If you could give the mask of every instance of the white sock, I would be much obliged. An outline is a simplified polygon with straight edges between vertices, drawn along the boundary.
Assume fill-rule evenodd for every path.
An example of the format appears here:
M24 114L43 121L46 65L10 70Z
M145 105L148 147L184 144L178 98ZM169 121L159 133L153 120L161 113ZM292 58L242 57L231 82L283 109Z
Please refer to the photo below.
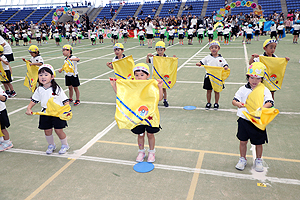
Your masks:
M45 134L46 141L47 139L48 144L55 145L53 135L47 136Z
M67 138L63 139L59 139L61 140L61 144L64 145L68 145L67 140Z
M0 142L3 142L4 140L3 136L1 137L0 138Z

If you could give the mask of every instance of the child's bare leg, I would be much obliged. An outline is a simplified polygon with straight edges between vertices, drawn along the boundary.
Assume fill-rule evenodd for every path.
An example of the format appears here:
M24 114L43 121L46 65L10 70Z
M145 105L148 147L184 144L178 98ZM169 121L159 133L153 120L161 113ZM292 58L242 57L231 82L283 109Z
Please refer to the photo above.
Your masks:
M240 141L240 147L239 145L240 153L240 157L244 157L246 159L247 145L248 141Z
M271 91L271 94L274 101L274 98L275 92L273 91Z
M11 83L9 83L7 84L10 90L13 91L14 89ZM6 88L5 87L5 89L6 89Z
M219 92L215 92L215 103L218 103L219 102L220 94Z
M142 137L139 133L138 138L138 145L140 150L144 150L144 138L145 134L143 133Z
M64 129L54 129L60 140L66 139L66 135L63 130Z
M147 133L148 140L149 144L149 148L150 150L154 150L155 144L155 138L154 134L150 133Z
M9 139L9 134L7 130L5 129L1 129L2 133L4 134L3 138L5 139L3 140L9 140L10 138Z
M211 96L212 90L207 90L207 94L206 95L207 99L207 103L210 103L211 101Z
M3 83L4 87L6 91L9 90L9 87L7 83Z
M167 99L167 92L166 88L163 88L163 95L164 99Z
M72 99L74 98L72 98L73 96L73 86L68 86L69 90L69 98Z
M79 100L80 93L78 87L73 87L76 95L76 100Z
M262 157L263 147L262 145L256 145L256 158L261 158Z

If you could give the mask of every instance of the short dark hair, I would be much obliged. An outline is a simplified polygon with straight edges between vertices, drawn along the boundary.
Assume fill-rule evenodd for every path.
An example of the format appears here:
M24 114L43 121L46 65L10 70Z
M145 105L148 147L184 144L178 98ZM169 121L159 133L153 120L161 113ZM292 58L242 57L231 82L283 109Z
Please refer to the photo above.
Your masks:
M249 81L249 79L250 75L246 74L246 80ZM263 83L263 77L261 77L261 83Z
M149 75L149 73L143 70L135 70L134 73L135 76L135 72L143 72L148 75Z

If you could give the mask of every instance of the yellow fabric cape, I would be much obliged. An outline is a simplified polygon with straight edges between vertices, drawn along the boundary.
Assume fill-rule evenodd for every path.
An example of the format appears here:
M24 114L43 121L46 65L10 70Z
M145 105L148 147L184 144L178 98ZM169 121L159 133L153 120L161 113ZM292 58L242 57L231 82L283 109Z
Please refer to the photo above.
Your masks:
M170 89L175 85L177 77L178 58L170 57L153 56L153 78L155 79L159 79L163 80L163 88L167 88Z
M262 130L265 130L267 125L279 114L279 110L275 108L265 108L263 107L264 101L264 93L265 87L261 82L248 96L248 97L244 106L246 107L249 113L245 112L247 111L242 111L245 116L258 128Z
M158 82L154 79L148 80L128 80L118 79L116 83L117 87L116 106L115 119L120 129L132 129L138 125L147 125L153 127L159 127L160 117L158 108L159 96Z
M49 116L58 117L63 120L70 120L72 117L73 116L70 105L69 104L67 105L61 106L54 102L53 99L54 99L53 97L49 99L47 103L47 107L45 112L34 112L31 114L36 115L45 115Z
M134 80L134 76L133 71L135 65L134 62L132 55L128 56L119 60L112 62L112 63L116 78L119 79L129 79Z
M223 86L225 81L229 76L230 75L230 71L229 67L226 71L223 67L212 66L202 65L206 70L210 80L212 86L214 91L219 92L220 92L223 90Z
M5 70L3 68L1 60L0 62L0 81L9 81L7 76L6 75Z
M272 91L276 90L280 90L282 85L285 72L288 61L284 58L270 57L263 56L259 56L259 59L266 67L264 78L264 83L267 88Z
M24 82L24 86L25 86L32 92L34 92L37 86L38 78L38 71L39 67L35 65L29 66L30 62L26 60L27 71Z
M66 72L67 73L73 73L74 74L75 67L73 63L70 59L67 59L63 66L62 65L62 70Z

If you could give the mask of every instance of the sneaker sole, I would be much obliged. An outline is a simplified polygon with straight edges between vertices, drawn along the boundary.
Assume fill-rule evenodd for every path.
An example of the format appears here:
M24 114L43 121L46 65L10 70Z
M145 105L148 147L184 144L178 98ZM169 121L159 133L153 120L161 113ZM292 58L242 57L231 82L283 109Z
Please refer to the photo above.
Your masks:
M12 145L4 149L0 150L0 152L2 152L6 150L11 149L13 147L13 143Z

